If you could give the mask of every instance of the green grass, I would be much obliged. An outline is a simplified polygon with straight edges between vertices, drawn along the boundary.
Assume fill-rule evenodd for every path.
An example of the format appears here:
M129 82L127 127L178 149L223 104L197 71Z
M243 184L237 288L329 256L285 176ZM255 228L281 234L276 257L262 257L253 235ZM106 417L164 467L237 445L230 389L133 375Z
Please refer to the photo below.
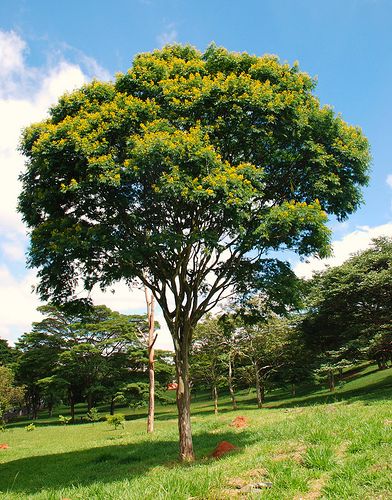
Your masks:
M265 409L256 409L254 395L245 391L239 394L239 411L231 411L228 396L222 398L220 415L214 416L211 402L201 392L194 397L192 423L197 461L185 466L177 462L177 423L173 404L158 408L155 434L147 435L145 431L146 424L143 411L129 412L123 429L114 430L104 422L71 426L39 425L31 432L25 431L26 421L0 435L0 442L9 444L9 449L0 451L0 499L7 499L135 499L226 499L239 493L236 487L263 481L272 483L272 487L246 494L240 498L298 499L303 498L360 499L392 499L392 449L391 445L392 423L392 369L379 372L366 365L358 371L346 374L347 382L332 396L324 389L304 388L297 398L291 398L283 391L270 392ZM209 457L215 446L224 439L237 446L237 451L219 460ZM236 429L229 425L236 415L246 416L250 422L248 428ZM40 421L49 424L50 420L45 417Z

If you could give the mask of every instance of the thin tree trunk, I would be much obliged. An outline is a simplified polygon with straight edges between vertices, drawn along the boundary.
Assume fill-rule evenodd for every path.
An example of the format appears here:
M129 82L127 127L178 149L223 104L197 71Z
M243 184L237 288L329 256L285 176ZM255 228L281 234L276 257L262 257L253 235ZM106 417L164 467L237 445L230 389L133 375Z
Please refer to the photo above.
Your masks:
M329 389L332 393L335 389L335 379L334 374L332 370L331 369L328 373L328 377Z
M155 327L154 320L154 297L152 294L149 298L147 289L145 286L145 294L147 309L147 314L149 327L148 340L148 347L149 369L149 402L148 411L147 428L147 432L150 433L154 431L155 398L155 385L154 354L154 345L155 341L154 334Z
M49 417L52 417L53 415L53 402L50 402L48 405L48 409Z
M213 386L213 390L214 408L214 414L217 415L218 413L218 393L216 385Z
M92 394L90 391L87 395L87 411L90 411L93 406L93 403Z
M232 406L233 410L237 410L237 404L235 396L235 394L233 386L233 365L231 357L231 355L229 355L228 368L228 385L232 403Z
M296 393L296 387L294 383L292 383L291 386L291 396L294 397L295 397Z
M381 367L382 371L383 369L387 369L387 360L385 355L383 354L382 353L381 360Z
M256 391L258 408L262 408L263 400L263 395L260 378L258 366L256 362L254 362L254 369L255 379Z
M71 391L70 396L70 406L71 420L73 424L75 420L75 402L73 393Z
M110 408L110 415L114 415L115 404L114 397L114 396L111 397Z
M178 413L179 443L180 460L189 462L194 460L194 454L191 428L190 409L189 360L189 346L185 335L182 346L175 340L175 350L177 385L177 405Z

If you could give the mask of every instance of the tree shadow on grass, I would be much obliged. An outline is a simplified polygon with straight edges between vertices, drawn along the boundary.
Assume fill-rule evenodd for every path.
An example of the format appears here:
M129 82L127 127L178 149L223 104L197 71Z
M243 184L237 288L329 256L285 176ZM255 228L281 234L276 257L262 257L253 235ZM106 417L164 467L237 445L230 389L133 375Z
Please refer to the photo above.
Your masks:
M157 466L176 467L188 467L199 466L201 461L208 460L217 444L223 440L229 441L238 447L239 453L244 446L255 443L255 436L244 430L240 432L230 431L218 434L210 433L201 433L194 435L194 445L198 459L194 463L181 465L178 460L178 442L174 440L156 440L126 445L111 445L82 450L50 455L42 455L19 459L2 464L2 469L0 477L0 493L17 493L27 496L36 493L43 489L59 489L74 486L87 486L93 483L110 483L124 479L132 479L145 474L150 469Z

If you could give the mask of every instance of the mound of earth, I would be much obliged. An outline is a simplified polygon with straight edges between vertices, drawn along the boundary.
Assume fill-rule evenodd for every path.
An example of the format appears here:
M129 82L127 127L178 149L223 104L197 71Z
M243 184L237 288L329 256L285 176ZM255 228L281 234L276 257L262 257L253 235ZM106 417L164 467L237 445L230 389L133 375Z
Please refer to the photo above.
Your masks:
M215 458L219 458L224 455L237 449L234 445L227 441L221 441L216 447L212 455Z
M249 424L248 420L246 417L242 416L238 416L231 422L230 426L238 428L244 428L248 426Z

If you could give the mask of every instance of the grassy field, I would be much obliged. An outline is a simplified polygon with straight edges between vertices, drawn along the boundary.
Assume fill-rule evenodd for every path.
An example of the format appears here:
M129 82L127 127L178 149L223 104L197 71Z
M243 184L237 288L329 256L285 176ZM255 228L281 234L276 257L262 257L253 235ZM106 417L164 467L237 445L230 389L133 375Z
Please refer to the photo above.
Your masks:
M270 393L264 409L255 409L254 393L242 392L239 396L240 404L237 412L231 411L227 396L222 399L220 415L212 415L212 404L202 393L194 396L192 421L197 461L189 466L177 463L177 425L174 406L158 407L155 434L147 436L142 412L129 412L123 429L113 430L104 422L71 426L47 425L52 423L44 414L33 433L23 429L27 422L18 423L0 436L0 441L9 445L8 449L0 450L0 498L13 499L183 499L269 498L278 499L307 499L324 498L347 499L392 499L392 369L377 371L371 366L346 374L346 382L332 396L324 389L303 388L296 398L290 398L283 390ZM238 449L218 460L210 457L217 443L224 440L231 442ZM241 430L229 425L237 415L245 416L249 425ZM259 491L249 486L261 482Z

